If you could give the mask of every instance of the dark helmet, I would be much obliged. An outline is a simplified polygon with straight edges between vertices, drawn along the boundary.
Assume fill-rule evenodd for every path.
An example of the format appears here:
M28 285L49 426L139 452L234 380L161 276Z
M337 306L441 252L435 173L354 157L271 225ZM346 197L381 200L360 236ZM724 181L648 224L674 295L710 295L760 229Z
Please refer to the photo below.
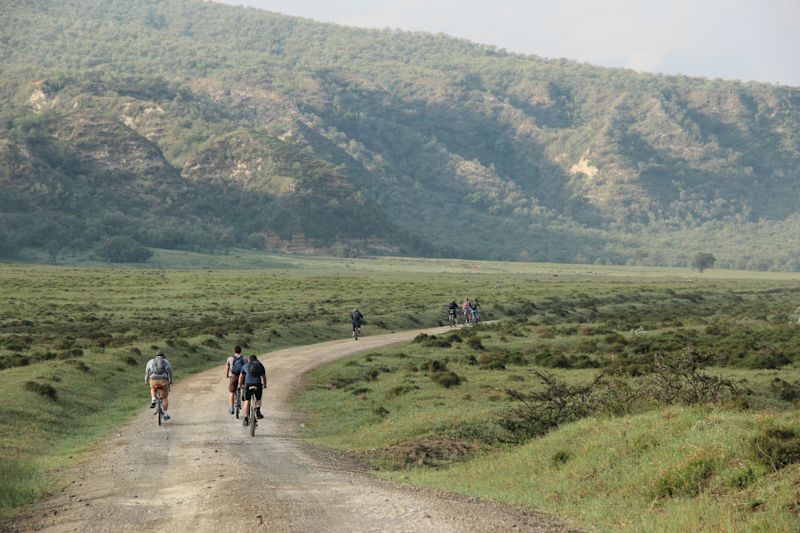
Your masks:
M158 356L165 357L165 353L161 350L158 350L155 355L156 356Z

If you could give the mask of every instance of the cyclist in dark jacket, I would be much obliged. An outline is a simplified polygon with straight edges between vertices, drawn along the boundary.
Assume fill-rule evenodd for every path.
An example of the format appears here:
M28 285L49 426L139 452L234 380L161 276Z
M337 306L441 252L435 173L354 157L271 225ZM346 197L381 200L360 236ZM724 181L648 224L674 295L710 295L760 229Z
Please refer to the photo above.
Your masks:
M250 355L239 376L239 384L244 392L244 413L249 413L250 401L254 401L256 408L256 417L260 419L264 417L261 412L261 406L262 390L267 387L266 367L257 359L256 355ZM247 426L250 422L247 415L244 416L243 425ZM254 386L254 390L250 389Z
M355 336L357 329L360 329L364 319L363 315L358 308L355 308L351 314L351 317L353 329L353 336Z

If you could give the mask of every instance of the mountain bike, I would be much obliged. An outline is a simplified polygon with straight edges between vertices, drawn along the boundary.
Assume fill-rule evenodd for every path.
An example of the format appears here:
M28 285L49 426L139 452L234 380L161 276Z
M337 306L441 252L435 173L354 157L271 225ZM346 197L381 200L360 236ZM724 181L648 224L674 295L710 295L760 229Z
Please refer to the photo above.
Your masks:
M161 426L163 418L163 411L161 393L160 389L156 389L156 406L155 413L158 418L158 425Z
M455 311L450 311L449 314L449 325L450 327L454 327L458 325L458 322Z
M241 386L237 385L235 393L234 407L235 413L235 417L238 421L241 408L242 404L241 395L242 393Z
M257 425L257 421L256 406L255 407L256 400L255 393L258 389L254 385L247 388L250 392L250 397L248 418L250 433L251 437L255 435L255 429Z
M353 336L355 340L358 340L358 338L361 334L361 331L360 326L354 326L353 331Z

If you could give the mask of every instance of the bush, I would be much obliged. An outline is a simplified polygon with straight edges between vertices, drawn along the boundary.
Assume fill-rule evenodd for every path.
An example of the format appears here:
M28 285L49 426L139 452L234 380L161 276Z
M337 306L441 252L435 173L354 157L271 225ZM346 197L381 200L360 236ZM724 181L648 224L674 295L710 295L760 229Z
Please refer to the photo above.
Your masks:
M43 397L53 400L57 400L58 395L56 389L52 385L48 384L43 384L31 381L23 383L23 388L28 391L36 393Z
M518 441L542 435L562 424L578 420L594 412L598 408L592 397L593 389L602 381L602 374L597 375L593 381L586 385L570 385L545 371L533 370L534 374L544 386L544 390L525 393L512 389L503 390L510 398L522 404L502 415L499 422L500 426L513 434Z
M766 466L775 470L800 462L800 435L796 429L784 427L772 427L764 430L753 438L751 442L751 450L758 461Z
M779 399L788 402L794 402L800 399L800 385L796 384L792 384L776 376L770 384L770 391Z
M97 255L105 260L114 263L137 262L145 262L153 256L153 252L135 240L128 237L120 236L107 238L99 244L96 250Z
M551 458L551 462L553 466L558 467L566 463L572 458L572 454L568 451L560 450L554 454Z
M448 371L437 372L431 375L431 379L436 383L446 388L450 388L461 384L462 378L453 372L448 370Z
M713 462L710 459L702 458L690 462L684 466L668 472L663 475L656 483L654 491L654 496L658 498L682 496L687 496L694 497L700 494L703 490L707 481L712 475L714 468Z
M467 346L475 350L481 351L486 349L485 348L480 338L476 336L472 336L467 341Z

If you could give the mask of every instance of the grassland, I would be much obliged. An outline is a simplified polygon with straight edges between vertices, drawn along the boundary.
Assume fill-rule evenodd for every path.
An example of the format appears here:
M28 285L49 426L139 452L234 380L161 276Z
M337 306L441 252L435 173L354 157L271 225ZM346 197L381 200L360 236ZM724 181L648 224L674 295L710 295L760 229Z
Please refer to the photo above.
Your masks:
M643 531L796 531L800 525L800 426L796 404L800 398L800 335L796 312L800 295L796 282L774 278L701 278L688 272L650 271L626 278L618 268L602 274L566 270L531 276L511 307L501 307L506 320L349 358L311 373L307 389L295 399L299 408L310 415L306 437L311 441L351 452L366 461L382 477L552 512L585 529ZM518 431L521 402L512 392L527 394L546 390L534 371L546 371L566 387L588 384L602 371L602 385L589 398L590 410L532 434ZM653 393L658 387L655 354L712 353L714 357L697 373L726 380L736 391L714 399L692 402ZM778 447L792 459L774 461ZM772 445L769 459L758 450Z
M358 305L367 316L366 334L440 324L445 320L445 306L451 298L490 295L495 304L512 306L534 277L550 277L551 266L528 266L459 261L361 260L270 256L237 251L224 256L159 251L149 265L109 268L74 258L59 266L16 264L0 265L0 456L0 514L53 489L54 472L87 451L95 441L137 410L146 394L141 383L145 362L157 348L164 348L175 365L178 378L223 362L234 343L242 344L247 352L260 352L349 335L349 310Z
M590 380L599 367L630 379L647 374L646 356L655 350L677 348L689 340L726 354L721 371L750 389L750 412L700 407L637 413L642 432L657 420L704 420L712 416L738 420L742 442L768 420L787 424L797 379L793 362L797 340L788 322L796 319L796 280L791 275L712 271L701 275L687 270L622 268L410 259L346 259L274 256L237 251L222 256L160 251L148 265L109 268L75 259L59 266L0 265L0 497L0 515L57 487L58 471L91 451L97 441L139 409L147 396L141 383L144 363L157 348L164 348L175 365L178 378L223 362L234 343L244 344L246 352L260 352L349 335L348 312L357 305L367 316L366 334L444 324L449 300L478 296L483 301L486 318L504 321L462 333L447 346L432 339L350 360L319 370L298 404L313 416L310 439L332 446L356 450L387 476L550 510L578 523L621 526L624 516L614 521L594 511L575 493L558 498L544 483L539 493L507 483L503 493L488 482L457 485L450 476L468 479L458 468L478 472L489 461L520 461L514 454L528 453L550 462L556 448L568 457L552 481L570 484L569 468L590 468L593 455L581 453L575 431L612 432L635 418L595 417L568 424L537 440L513 441L496 422L511 404L502 389L535 387L529 369L543 367L573 383ZM439 361L462 380L449 388L431 378L430 361ZM790 467L772 476L755 466L755 486L784 487ZM657 515L675 499L659 498L653 512ZM769 500L752 506L759 511L773 507ZM721 457L741 457L733 451Z

